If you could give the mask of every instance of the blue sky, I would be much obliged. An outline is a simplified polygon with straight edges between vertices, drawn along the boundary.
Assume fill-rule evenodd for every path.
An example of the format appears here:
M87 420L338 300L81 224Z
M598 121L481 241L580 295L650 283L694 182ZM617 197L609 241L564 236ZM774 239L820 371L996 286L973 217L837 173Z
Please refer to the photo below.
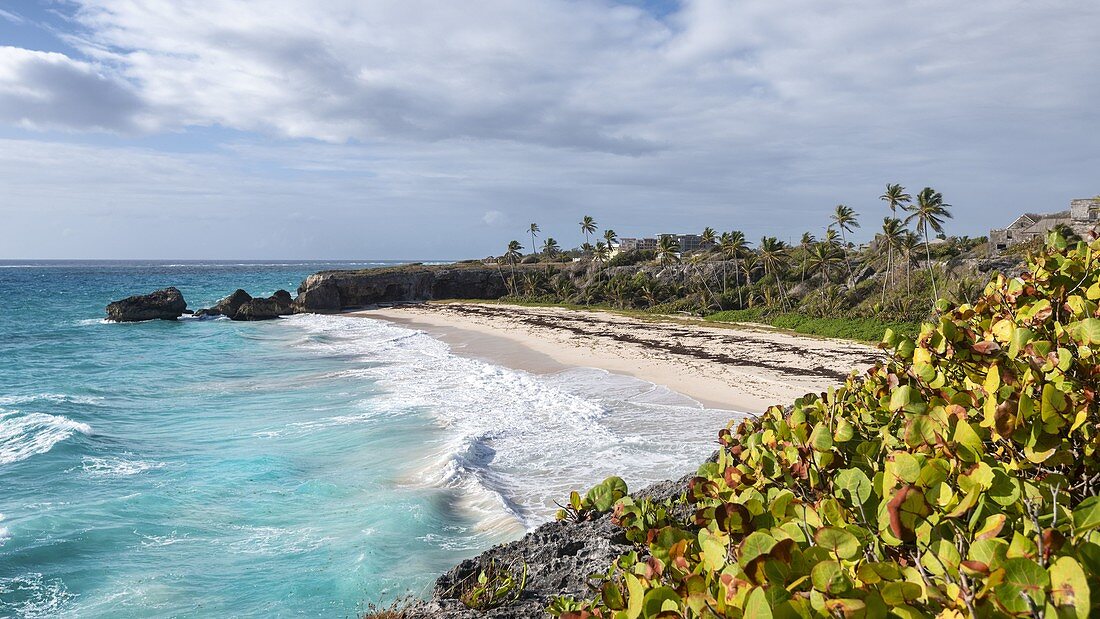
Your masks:
M994 1L683 0L678 2L545 0L450 3L415 0L0 0L0 258L461 258L497 253L533 221L567 247L582 241L577 223L586 213L625 236L714 228L797 240L805 230L821 235L834 204L846 203L860 212L866 239L888 213L877 197L887 182L936 187L954 207L953 233L978 235L1024 211L1061 211L1071 198L1100 194L1100 5L1090 0Z

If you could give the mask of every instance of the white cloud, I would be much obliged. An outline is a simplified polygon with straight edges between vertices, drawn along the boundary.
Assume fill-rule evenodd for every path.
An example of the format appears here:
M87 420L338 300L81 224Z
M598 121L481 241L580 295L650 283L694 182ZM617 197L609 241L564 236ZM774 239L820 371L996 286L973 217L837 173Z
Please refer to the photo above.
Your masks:
M0 122L35 129L107 130L132 131L139 125L143 107L139 97L120 81L102 73L92 64L75 60L59 53L41 52L0 45Z
M494 250L501 234L484 224L537 220L568 244L578 215L589 213L625 234L708 225L790 237L824 225L828 209L839 201L854 205L872 227L883 183L935 184L956 207L956 227L976 233L1015 210L1060 209L1074 194L1094 194L1100 159L1093 142L1100 131L1100 4L1077 0L952 2L941 0L883 2L685 0L665 18L605 1L460 2L331 0L320 6L307 0L78 0L70 42L81 58L4 48L0 54L0 122L30 127L160 133L202 126L240 130L214 151L186 157L142 151L85 148L68 150L66 164L79 171L116 156L152 170L150 178L135 178L109 165L87 180L59 179L71 191L95 185L127 204L126 189L159 203L190 204L193 212L224 217L267 200L281 214L305 213L368 228L367 216L408 222L425 231L403 245L460 256ZM53 189L19 184L18 205L45 204ZM375 247L386 247L384 234L366 231ZM173 175L175 164L203 171ZM16 173L0 169L2 183Z

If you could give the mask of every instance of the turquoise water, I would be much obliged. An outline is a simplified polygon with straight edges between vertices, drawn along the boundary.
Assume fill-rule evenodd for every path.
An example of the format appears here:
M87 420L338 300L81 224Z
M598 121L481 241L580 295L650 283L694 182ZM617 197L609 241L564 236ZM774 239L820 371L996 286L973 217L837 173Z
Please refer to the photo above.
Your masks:
M281 287L292 291L305 275L321 269L379 264L305 263L0 263L0 617L355 616L370 601L424 593L438 574L460 560L544 522L567 491L623 470L632 486L672 476L713 449L713 433L731 414L710 410L653 385L585 368L540 377L461 357L425 334L378 321L338 316L301 316L252 324L210 319L111 325L100 320L109 300L174 284L194 308L207 306L239 286L264 296Z

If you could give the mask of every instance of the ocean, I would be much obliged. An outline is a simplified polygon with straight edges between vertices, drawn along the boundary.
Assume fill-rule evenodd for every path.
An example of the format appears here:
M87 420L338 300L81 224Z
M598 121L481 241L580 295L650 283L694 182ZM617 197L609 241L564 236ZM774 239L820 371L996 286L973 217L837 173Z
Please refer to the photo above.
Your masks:
M209 306L239 286L264 297L281 288L293 291L304 277L321 269L382 267L386 262L0 262L0 617L354 617L370 603L426 594L435 578L456 563L552 519L556 501L617 473L634 488L686 473L716 448L715 436L734 413L709 409L656 385L586 367L538 376L453 354L446 344L417 331L376 320L339 316L302 315L255 323L193 319L117 324L103 322L106 302L172 285L180 288L192 309Z

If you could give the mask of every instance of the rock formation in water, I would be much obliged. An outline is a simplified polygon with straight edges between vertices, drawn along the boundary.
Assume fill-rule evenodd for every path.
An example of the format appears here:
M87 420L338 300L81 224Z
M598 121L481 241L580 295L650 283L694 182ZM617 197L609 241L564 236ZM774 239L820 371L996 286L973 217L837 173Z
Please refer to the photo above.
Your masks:
M266 298L253 298L241 304L237 310L230 317L234 320L242 321L267 320L294 313L293 299L287 290L279 290L270 297Z
M131 296L121 300L109 303L106 307L107 319L116 322L133 322L160 319L165 320L176 320L187 311L185 301L180 291L174 287L170 287L147 294Z
M211 308L204 308L196 311L194 315L197 317L213 317L222 316L233 317L241 306L245 303L253 299L244 289L238 289L234 292L222 299Z

